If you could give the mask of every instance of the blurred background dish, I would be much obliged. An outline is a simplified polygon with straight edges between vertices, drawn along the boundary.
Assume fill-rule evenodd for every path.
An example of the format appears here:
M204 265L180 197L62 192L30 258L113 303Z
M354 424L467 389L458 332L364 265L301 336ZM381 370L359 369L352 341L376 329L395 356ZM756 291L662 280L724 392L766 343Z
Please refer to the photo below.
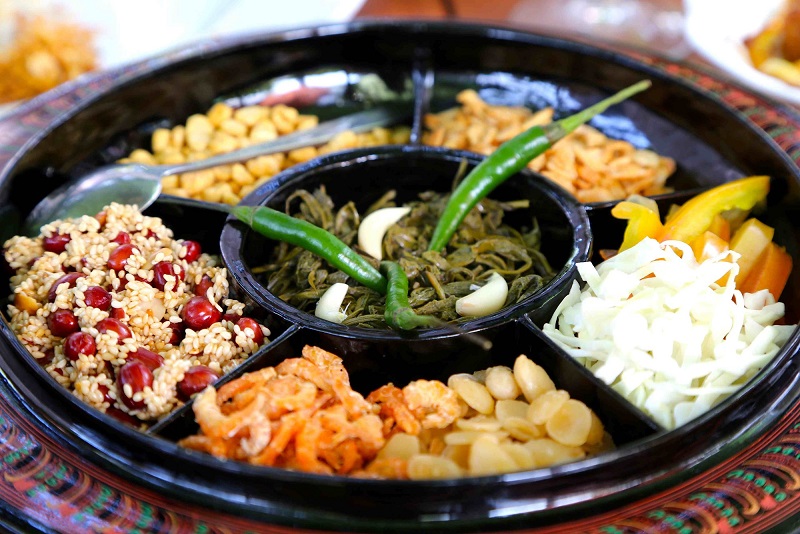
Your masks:
M261 32L351 20L365 0L297 0L290 2L260 2L256 0L176 0L168 2L157 0L142 0L135 2L110 2L102 0L0 0L0 118L20 102L92 70L116 67L185 46L197 41L236 33Z
M786 0L684 0L686 21L685 28L687 40L703 57L744 85L784 102L800 106L800 88L759 70L751 62L745 42L747 38L755 36L779 13Z

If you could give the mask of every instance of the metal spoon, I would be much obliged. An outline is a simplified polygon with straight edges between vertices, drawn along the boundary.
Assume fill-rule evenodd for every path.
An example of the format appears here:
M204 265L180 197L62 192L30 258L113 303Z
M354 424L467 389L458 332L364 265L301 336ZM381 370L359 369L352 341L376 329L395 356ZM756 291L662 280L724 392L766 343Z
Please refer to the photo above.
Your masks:
M161 178L170 175L196 171L213 167L245 161L255 157L324 143L340 132L348 130L363 132L376 127L388 125L404 117L407 113L398 108L383 107L356 113L321 123L316 127L291 133L274 140L194 162L171 165L118 164L108 165L61 186L39 202L29 214L23 225L25 235L37 235L43 225L54 220L85 215L93 215L112 202L136 205L143 210L154 202L161 192Z

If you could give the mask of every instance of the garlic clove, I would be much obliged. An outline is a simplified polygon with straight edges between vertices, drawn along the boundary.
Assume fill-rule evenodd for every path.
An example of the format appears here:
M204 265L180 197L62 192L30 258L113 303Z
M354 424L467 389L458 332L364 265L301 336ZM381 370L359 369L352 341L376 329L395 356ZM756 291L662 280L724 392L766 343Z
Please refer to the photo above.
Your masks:
M347 316L344 312L341 311L341 306L349 288L348 284L342 283L336 283L329 287L319 300L315 309L315 316L325 320L337 323L342 323Z
M492 273L487 283L472 293L457 300L455 307L458 314L462 316L481 317L495 312L501 309L505 303L508 293L508 287L507 283L503 277L497 273Z
M407 207L391 207L377 210L371 213L364 218L361 223L358 230L358 243L360 248L369 255L378 260L382 260L382 242L388 228L397 222L404 216L409 213L411 208Z

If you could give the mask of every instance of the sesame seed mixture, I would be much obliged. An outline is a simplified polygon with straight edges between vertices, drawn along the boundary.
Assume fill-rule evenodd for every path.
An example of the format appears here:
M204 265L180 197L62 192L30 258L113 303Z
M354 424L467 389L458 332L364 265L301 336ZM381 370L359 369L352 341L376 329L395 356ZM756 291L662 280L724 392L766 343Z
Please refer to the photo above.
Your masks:
M142 426L163 417L258 350L270 334L268 329L245 314L245 304L229 298L227 271L217 257L202 252L199 242L176 239L159 218L145 216L134 206L111 204L97 215L56 221L42 227L40 236L32 238L17 236L8 240L3 247L5 259L15 273L11 278L12 302L8 307L11 329L39 364L59 383L83 401L126 422Z

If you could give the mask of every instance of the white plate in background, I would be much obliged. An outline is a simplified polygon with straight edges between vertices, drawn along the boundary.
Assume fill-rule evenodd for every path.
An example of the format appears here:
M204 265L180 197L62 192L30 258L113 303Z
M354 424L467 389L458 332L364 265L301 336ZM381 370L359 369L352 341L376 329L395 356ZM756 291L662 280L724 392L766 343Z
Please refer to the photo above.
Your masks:
M757 70L750 62L747 50L743 43L744 39L757 34L778 11L785 0L684 0L686 38L698 52L717 67L726 72L743 85L784 102L800 106L800 88Z
M79 21L97 30L97 41L102 67L113 67L139 60L208 38L255 32L267 32L350 20L359 10L365 0L147 0L125 1L93 0L62 0L61 4ZM47 0L54 3L58 0Z

